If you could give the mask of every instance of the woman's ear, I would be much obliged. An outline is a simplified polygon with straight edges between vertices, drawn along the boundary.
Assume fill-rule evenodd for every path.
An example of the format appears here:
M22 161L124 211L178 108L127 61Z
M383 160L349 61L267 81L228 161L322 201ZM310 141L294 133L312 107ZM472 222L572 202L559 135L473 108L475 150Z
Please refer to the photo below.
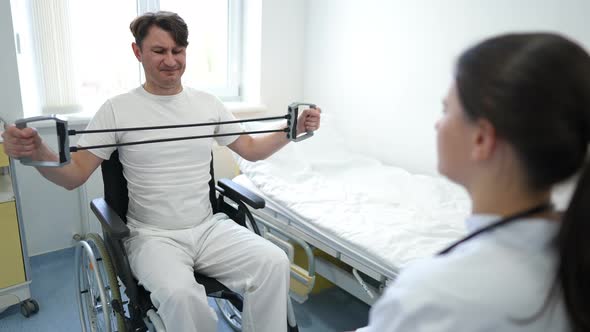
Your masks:
M481 161L488 160L493 154L497 144L497 137L496 132L494 127L490 121L486 119L478 119L473 129L472 144L472 150L471 157L476 161Z

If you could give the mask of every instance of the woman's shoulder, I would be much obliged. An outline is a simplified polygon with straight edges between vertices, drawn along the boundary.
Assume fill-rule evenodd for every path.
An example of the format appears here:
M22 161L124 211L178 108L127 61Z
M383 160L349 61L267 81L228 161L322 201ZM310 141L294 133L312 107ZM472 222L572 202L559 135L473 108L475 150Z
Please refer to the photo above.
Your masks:
M542 276L529 274L531 268L523 267L512 270L505 270L509 266L517 263L506 264L495 255L489 255L482 249L472 251L463 250L447 255L422 260L406 268L388 288L373 308L370 319L372 326L394 326L396 331L422 331L431 330L434 325L437 331L541 331L565 331L568 323L561 298L556 298L550 295L552 272ZM398 313L392 316L392 312Z
M481 241L476 241L461 247L447 255L437 256L414 263L405 269L394 283L396 287L415 290L423 295L450 299L454 299L457 303L483 306L492 309L504 310L507 306L516 308L534 305L546 297L554 280L555 261L552 255L545 252L534 254L520 252Z

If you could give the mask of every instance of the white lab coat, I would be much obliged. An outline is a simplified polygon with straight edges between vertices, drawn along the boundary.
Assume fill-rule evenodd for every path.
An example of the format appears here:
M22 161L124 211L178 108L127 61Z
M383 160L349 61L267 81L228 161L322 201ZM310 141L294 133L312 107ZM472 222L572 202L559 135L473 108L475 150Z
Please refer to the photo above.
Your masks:
M504 332L517 331L570 331L563 300L557 295L539 317L529 322L525 322L527 318L531 318L542 309L555 277L557 257L550 244L559 229L559 222L531 218L516 221L479 235L460 245L448 254L425 259L408 266L385 292L370 311L369 324L357 332L448 331L500 331ZM498 216L482 215L473 215L465 222L471 233L498 220Z

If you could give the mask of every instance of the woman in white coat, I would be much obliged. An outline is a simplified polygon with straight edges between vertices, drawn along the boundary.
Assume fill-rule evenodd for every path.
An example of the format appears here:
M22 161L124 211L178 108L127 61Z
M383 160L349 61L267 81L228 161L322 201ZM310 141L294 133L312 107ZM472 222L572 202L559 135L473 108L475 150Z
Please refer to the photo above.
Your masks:
M559 35L543 33L525 34L508 34L488 39L465 51L458 59L454 81L444 101L443 115L436 125L438 148L438 168L443 175L466 188L472 200L472 215L465 221L470 235L430 259L423 260L405 269L371 310L368 325L358 332L418 331L590 331L590 168L586 157L590 134L590 56L581 46ZM564 212L555 211L551 203L551 191L553 186L580 172L580 176L572 200Z

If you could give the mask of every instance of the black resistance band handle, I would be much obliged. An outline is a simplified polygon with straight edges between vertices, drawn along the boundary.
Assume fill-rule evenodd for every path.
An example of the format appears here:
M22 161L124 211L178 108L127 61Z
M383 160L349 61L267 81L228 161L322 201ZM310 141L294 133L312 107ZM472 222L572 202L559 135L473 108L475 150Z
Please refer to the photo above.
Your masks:
M25 157L18 158L23 165L46 167L60 167L69 163L70 163L70 156L69 139L67 127L67 121L60 119L54 115L50 115L48 116L39 116L21 119L15 121L15 126L20 129L26 128L29 123L43 121L54 121L56 124L56 132L58 140L58 149L59 161L33 161L31 158Z
M298 137L297 133L298 111L300 106L308 106L312 108L316 108L315 104L295 102L289 105L288 107L287 122L289 130L286 137L292 141L298 142L304 140L314 135L313 131L309 131L306 133Z

